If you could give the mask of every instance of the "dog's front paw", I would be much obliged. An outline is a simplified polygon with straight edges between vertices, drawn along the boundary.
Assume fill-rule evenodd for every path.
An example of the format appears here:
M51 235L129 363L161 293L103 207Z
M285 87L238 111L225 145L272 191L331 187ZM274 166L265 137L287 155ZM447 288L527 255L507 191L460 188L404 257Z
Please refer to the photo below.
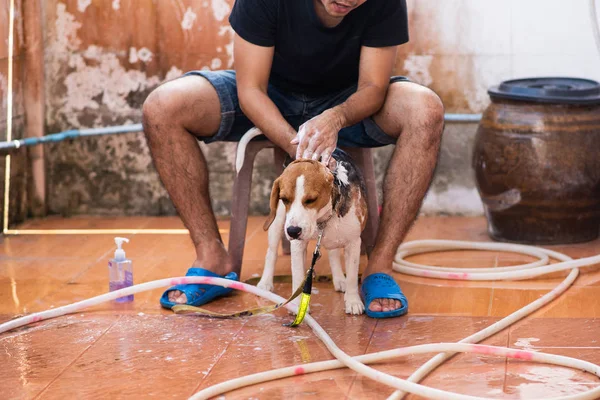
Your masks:
M350 294L346 293L344 297L345 305L345 312L348 314L359 315L363 313L365 308L363 303L360 298L359 294Z
M334 287L337 292L345 292L346 290L346 281L345 277L343 277L338 279L334 278L333 281Z
M257 285L257 286L259 289L271 292L273 292L274 288L273 283L272 281L268 281L261 279Z

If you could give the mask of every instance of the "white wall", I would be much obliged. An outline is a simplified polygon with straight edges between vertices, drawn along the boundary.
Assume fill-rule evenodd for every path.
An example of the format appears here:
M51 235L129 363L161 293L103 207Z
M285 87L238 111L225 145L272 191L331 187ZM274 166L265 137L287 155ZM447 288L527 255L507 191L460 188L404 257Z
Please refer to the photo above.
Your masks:
M402 50L403 72L420 82L430 85L443 96L450 106L449 112L481 112L488 103L486 91L488 87L507 79L536 76L569 76L600 80L600 58L594 40L588 0L408 0L411 25L411 43ZM596 0L600 9L600 0Z

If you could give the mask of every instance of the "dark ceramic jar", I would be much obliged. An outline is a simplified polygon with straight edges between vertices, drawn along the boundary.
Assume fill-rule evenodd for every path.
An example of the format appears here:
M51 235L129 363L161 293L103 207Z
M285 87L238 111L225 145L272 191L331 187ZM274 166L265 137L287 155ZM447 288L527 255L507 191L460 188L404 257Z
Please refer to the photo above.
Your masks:
M492 102L483 115L476 137L473 160L478 189L484 205L490 236L496 240L532 244L552 244L586 242L596 239L600 231L600 84L588 80L561 78L540 78L505 82L489 91Z

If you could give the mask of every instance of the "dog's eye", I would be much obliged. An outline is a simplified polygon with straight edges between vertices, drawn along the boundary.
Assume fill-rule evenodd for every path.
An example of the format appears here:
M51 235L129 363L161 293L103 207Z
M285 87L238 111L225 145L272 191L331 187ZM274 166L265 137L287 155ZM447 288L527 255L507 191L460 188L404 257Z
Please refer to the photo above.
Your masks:
M311 199L306 199L304 202L305 205L308 205L314 203L316 200L316 198L309 198Z
M289 199L281 197L280 196L280 200L285 204L283 205L287 205L289 203Z

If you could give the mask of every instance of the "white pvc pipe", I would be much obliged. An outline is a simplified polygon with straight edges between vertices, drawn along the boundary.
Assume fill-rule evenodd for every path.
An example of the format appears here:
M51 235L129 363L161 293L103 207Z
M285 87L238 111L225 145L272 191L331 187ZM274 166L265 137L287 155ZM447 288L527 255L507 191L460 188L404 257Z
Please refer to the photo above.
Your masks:
M467 352L501 356L547 363L580 369L600 376L600 366L572 358L527 351L471 344L485 339L530 314L560 295L572 284L578 273L577 267L593 265L600 262L600 255L572 261L567 255L540 248L509 244L442 241L410 241L400 247L393 268L420 276L435 277L445 279L493 279L489 274L494 274L494 279L524 279L523 272L535 271L536 276L560 270L572 269L566 279L548 294L483 330L455 344L438 344L399 349L352 358L339 349L318 323L308 314L305 321L338 360L295 366L236 379L219 384L196 393L191 399L205 399L233 389L286 376L301 374L346 366L371 379L399 390L391 398L399 398L404 391L428 398L450 400L483 399L427 387L416 383L455 352ZM470 249L514 252L531 255L547 262L548 256L563 261L557 264L542 266L537 262L526 264L520 267L506 267L498 273L487 272L479 273L471 269L462 269L427 266L423 268L417 264L404 262L403 257L424 252L457 249ZM19 318L0 325L0 333L28 324L70 313L127 295L177 284L202 283L222 286L249 292L275 302L283 302L283 298L272 293L261 290L254 286L219 278L203 277L178 277L149 282L112 292L73 304ZM427 352L442 352L419 369L406 381L373 369L364 364L410 354L417 354ZM600 397L600 386L587 392L574 395L553 398L553 400L574 400L595 399ZM285 307L295 312L294 305L290 304Z

